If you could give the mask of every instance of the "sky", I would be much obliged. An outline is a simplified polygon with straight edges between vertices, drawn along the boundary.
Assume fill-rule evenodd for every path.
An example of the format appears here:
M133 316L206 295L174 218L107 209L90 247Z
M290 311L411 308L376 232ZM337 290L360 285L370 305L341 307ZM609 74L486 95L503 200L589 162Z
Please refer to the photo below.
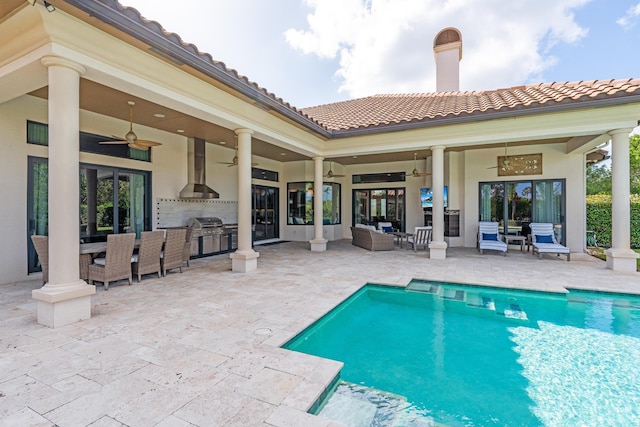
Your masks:
M307 107L378 94L435 92L435 66L432 41L438 32L447 27L459 28L463 41L463 57L460 64L460 90L482 90L503 88L532 83L602 79L640 78L640 0L232 0L185 0L168 2L155 0L119 0L122 5L135 7L145 18L159 22L167 31L176 33L189 43L296 107Z

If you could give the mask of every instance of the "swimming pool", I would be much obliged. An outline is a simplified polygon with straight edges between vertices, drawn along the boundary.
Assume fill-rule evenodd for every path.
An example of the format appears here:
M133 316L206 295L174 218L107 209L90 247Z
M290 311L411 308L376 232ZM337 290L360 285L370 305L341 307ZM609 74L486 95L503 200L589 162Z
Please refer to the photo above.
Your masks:
M319 415L352 425L424 425L441 424L453 426L511 425L515 426L594 425L640 425L640 297L575 291L565 294L519 291L414 280L406 289L368 284L284 346L289 349L341 361L345 363L333 393L317 406Z

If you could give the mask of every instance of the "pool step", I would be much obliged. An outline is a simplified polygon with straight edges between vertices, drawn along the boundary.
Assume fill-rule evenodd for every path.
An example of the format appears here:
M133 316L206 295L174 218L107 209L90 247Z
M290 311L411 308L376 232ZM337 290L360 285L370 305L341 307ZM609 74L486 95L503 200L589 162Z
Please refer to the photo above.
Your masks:
M408 291L418 292L432 294L442 300L463 303L469 308L474 309L480 309L476 313L485 317L489 315L494 315L500 319L512 321L529 321L526 313L518 304L504 301L496 301L490 297L482 296L476 293L454 288L450 288L446 286L441 286L437 283L423 282L412 282L407 287Z
M409 426L418 427L432 427L437 425L432 419L412 409L405 397L341 380L336 387L333 394L317 415L352 427L386 426L391 427Z

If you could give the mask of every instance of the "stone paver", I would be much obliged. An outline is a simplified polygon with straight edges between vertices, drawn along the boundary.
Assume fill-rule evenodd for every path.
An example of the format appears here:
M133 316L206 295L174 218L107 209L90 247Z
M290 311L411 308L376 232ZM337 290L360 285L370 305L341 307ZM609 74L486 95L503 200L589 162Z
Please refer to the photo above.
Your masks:
M430 260L425 253L400 248L390 252L371 252L354 247L347 240L329 243L327 252L311 253L308 243L294 242L255 247L260 254L257 271L244 274L231 272L231 262L227 254L192 261L184 273L171 273L161 280L150 275L129 287L124 281L113 284L107 292L100 285L93 300L92 319L52 330L36 323L36 303L30 293L41 285L40 280L0 285L0 425L41 426L310 426L334 426L338 424L305 413L340 370L342 363L283 350L280 346L368 282L405 286L412 278L559 292L571 288L640 294L640 274L608 271L603 262L582 254L572 254L572 262L551 255L540 259L512 248L507 257L463 248L451 248L445 261Z

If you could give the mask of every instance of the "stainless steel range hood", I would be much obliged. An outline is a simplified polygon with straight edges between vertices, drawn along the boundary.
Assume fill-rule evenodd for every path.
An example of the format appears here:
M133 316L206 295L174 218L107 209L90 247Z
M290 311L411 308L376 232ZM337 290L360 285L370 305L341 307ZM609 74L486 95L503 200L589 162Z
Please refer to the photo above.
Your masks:
M188 183L180 192L179 197L185 199L209 199L220 198L218 193L206 185L206 173L205 140L198 138L188 138Z

